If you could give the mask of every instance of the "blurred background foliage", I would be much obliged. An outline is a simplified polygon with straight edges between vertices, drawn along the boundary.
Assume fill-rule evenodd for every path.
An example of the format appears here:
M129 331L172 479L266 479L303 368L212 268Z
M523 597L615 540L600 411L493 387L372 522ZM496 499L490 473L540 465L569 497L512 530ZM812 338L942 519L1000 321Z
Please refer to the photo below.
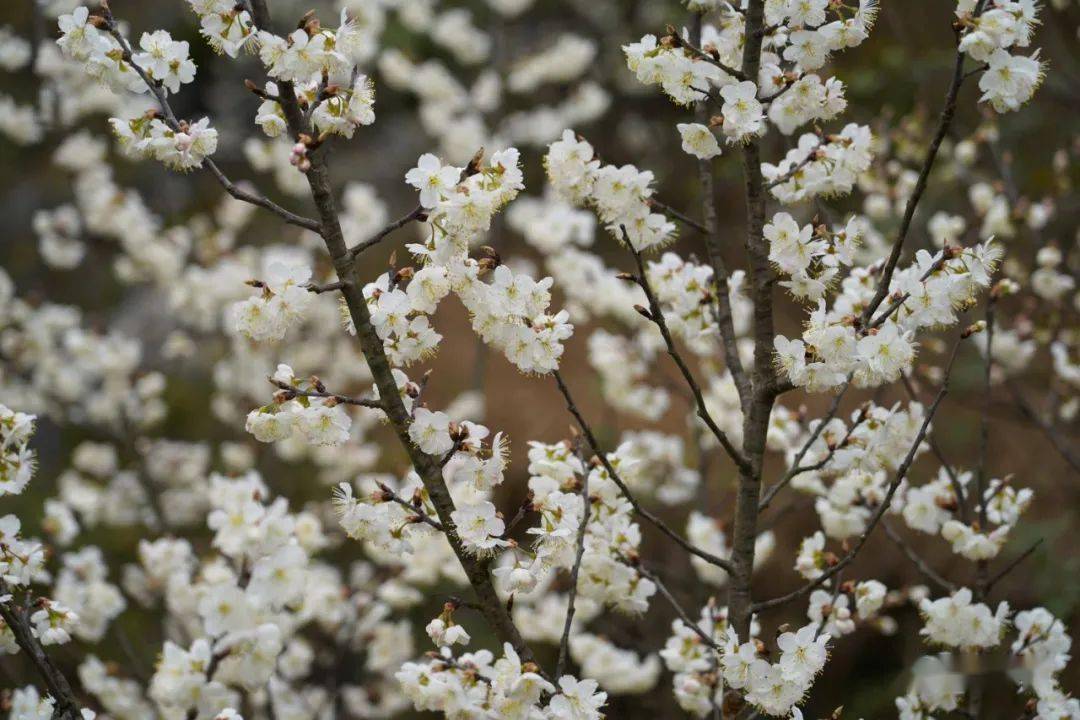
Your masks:
M523 20L499 20L481 0L453 3L472 9L476 23L498 34L494 64L538 50L557 32L570 31L597 39L601 51L589 74L613 93L612 105L600 121L574 129L586 136L606 162L635 164L656 173L659 199L699 217L700 195L694 159L681 152L674 125L688 116L654 91L637 85L623 60L620 45L689 21L687 9L673 0L539 0ZM144 341L147 366L160 364L160 345L171 329L164 299L147 288L120 285L111 271L112 247L91 244L89 258L73 272L49 270L41 260L31 225L33 212L71 200L67 179L49 160L63 132L51 129L45 143L23 148L0 136L0 265L11 275L21 296L81 306L90 325L115 328ZM1043 604L1080 636L1080 554L1077 549L1080 480L1004 396L991 402L990 475L1013 474L1038 489L1036 499L998 562L1003 564L1039 538L1043 544L995 593L1018 609ZM847 84L849 107L844 119L884 130L901 124L919 156L940 106L954 55L952 0L882 0L881 16L868 43L835 59L835 74ZM487 391L486 424L511 435L514 459L499 504L505 510L519 506L526 486L525 442L567 438L570 421L549 379L523 378L500 357L487 355L474 339L461 306L446 302L436 321L444 339L439 354L420 368L434 371L427 400L439 408L466 387ZM231 63L215 57L198 35L194 18L182 0L112 0L113 11L135 31L163 28L190 42L199 77L174 99L179 116L210 116L222 135L216 158L233 178L250 178L266 193L290 207L303 207L308 201L279 196L270 177L251 170L242 156L243 139L258 134L251 121L259 100L242 89L242 79L262 77L254 57ZM1011 154L1016 184L1035 199L1050 189L1052 157L1060 148L1077 152L1080 127L1080 4L1066 0L1064 8L1045 8L1036 41L1049 65L1047 81L1030 106L1000 119L1001 145ZM905 668L925 650L918 635L919 619L911 607L897 611L898 631L890 637L863 630L834 644L832 659L813 691L806 717L819 717L844 704L844 718L893 716L892 699L906 690ZM337 184L357 179L373 184L396 218L415 204L402 176L433 143L415 118L416 100L386 88L375 71L377 122L335 148L331 168ZM118 181L139 190L147 204L170 224L213 207L222 192L208 176L171 174L156 163L115 163ZM169 414L158 434L174 439L251 441L239 427L224 426L207 412L208 367L190 363L168 366ZM952 394L934 423L936 439L955 465L969 467L978 453L982 369L978 354L969 345L961 356ZM81 429L43 422L36 439L41 471L27 495L3 500L35 533L33 509L52 492L73 446L93 436ZM778 549L756 577L755 592L770 597L797 584L790 560L800 538L818 527L809 501L771 509L764 524L780 521ZM608 447L631 424L603 405L584 351L585 330L581 327L568 345L563 371ZM720 164L719 196L731 267L742 266L743 207L741 167L736 153L728 151ZM710 593L671 545L647 530L643 552L688 607L699 607ZM893 589L922 579L901 553L879 531L854 566L851 576L877 578ZM655 600L644 622L618 618L602 620L596 631L643 650L663 647L674 615L664 603ZM326 497L328 488L311 482L312 468L281 462L262 446L258 465L271 487L297 504ZM124 637L108 650L122 665L136 660L148 672L162 633L147 617L131 609L119 620ZM669 682L663 680L645 697L614 697L608 717L676 717ZM734 470L724 457L711 453L701 506L722 519L730 516ZM967 205L963 183L936 184L933 176L913 245L928 246L924 221L935 210ZM438 57L454 63L442 49L391 20L384 41L415 59ZM950 143L966 137L982 123L974 81L963 88ZM915 545L945 576L963 579L969 571L935 537ZM271 0L279 25L315 7L329 23L336 13L318 0ZM120 562L132 559L132 539L104 530L83 537ZM279 243L282 227L273 215L256 214L242 243ZM1076 244L1076 196L1051 227L1049 236L1065 250ZM505 257L540 258L501 223L488 241ZM0 76L0 89L23 102L34 102L39 91L30 72ZM0 23L31 34L30 0L0 2ZM543 185L542 149L528 147L523 153L527 194L539 194ZM1015 707L1012 684L992 682L999 669L988 660L988 707ZM527 98L510 97L509 110L560 100L567 88L547 86ZM819 416L830 399L795 392L782 402ZM16 659L0 658L0 683L26 682L31 677ZM627 257L599 231L597 249L612 266L629 269ZM374 275L403 242L398 239L364 255ZM396 442L387 442L379 469L400 473L404 458ZM802 316L786 298L780 303L780 332L797 327ZM766 623L765 633L785 622L801 624L801 607L791 606ZM917 482L937 472L935 460L927 452L912 471ZM700 238L687 231L677 249L703 255ZM1035 367L1024 382L1037 389L1047 384L1047 368ZM1073 668L1061 676L1065 690L1080 691L1080 672ZM829 203L837 215L860 207L857 197ZM773 133L763 155L774 160L786 149ZM657 427L683 433L682 421L672 411ZM1007 250L1027 258L1036 250L1019 237ZM421 606L415 617L418 630L431 617L434 604ZM876 397L881 404L906 398L892 389ZM75 662L75 649L69 645L57 653L63 663ZM105 118L97 115L83 125L104 133ZM358 547L348 543L338 550L344 560ZM669 519L681 525L683 510L675 509ZM481 643L485 630L469 625ZM222 347L201 347L212 356Z

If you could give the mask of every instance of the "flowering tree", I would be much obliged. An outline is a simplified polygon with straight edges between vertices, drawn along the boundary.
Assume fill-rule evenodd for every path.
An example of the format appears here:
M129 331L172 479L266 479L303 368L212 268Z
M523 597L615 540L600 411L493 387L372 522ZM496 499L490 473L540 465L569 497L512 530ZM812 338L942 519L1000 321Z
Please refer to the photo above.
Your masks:
M561 33L518 58L501 42L510 23L527 23L531 0L487 0L488 31L465 8L408 0L348 0L320 13L264 0L186 0L190 18L230 84L229 63L242 67L258 131L241 146L252 168L273 175L273 191L231 179L223 162L251 115L224 131L182 99L209 71L191 59L204 53L160 28L136 27L105 1L32 0L32 40L3 28L0 65L32 69L41 87L36 105L0 100L0 130L21 145L55 141L52 162L70 176L71 201L33 215L40 259L67 272L106 257L119 281L158 299L159 342L90 322L76 307L18 293L9 273L0 271L0 503L35 481L35 418L83 433L70 454L56 459L55 495L0 518L0 650L16 684L6 702L11 718L374 719L432 710L450 718L801 717L830 656L852 633L893 633L906 606L918 610L920 652L894 705L901 718L1000 717L985 668L1008 666L1012 717L1080 718L1080 704L1062 683L1071 645L1065 621L1038 606L1015 609L995 594L1038 545L1003 555L1043 476L1018 477L989 463L992 400L1014 402L1074 478L1080 466L1067 434L1080 403L1074 274L1049 232L1066 197L1032 202L1016 184L995 118L1025 106L1043 80L1036 0L965 0L925 21L953 25L956 50L938 119L849 123L844 80L826 74L833 56L866 43L878 13L877 0L690 0L661 34ZM483 426L482 382L438 408L428 387L447 386L448 365L416 366L463 340L443 317L455 297L479 342L500 362L565 405L570 433L513 446L505 430ZM678 108L664 141L692 156L699 187L687 197L658 198L652 171L605 161L579 128L631 101L630 76ZM414 207L394 221L372 184L334 181L330 165L376 122L376 85L417 103L393 117L423 133L432 150L399 171ZM947 458L937 418L960 366L976 370L980 447L968 470ZM189 185L225 191L208 214L187 194L158 211L117 177L137 160L160 162ZM884 534L921 577L892 590L876 578L872 538ZM232 436L178 439L164 429L183 403L223 421ZM719 176L740 171L746 224L738 236L725 225ZM636 428L617 435L578 391L593 376L607 407ZM955 126L972 83L986 118L973 132ZM1038 362L1051 364L1048 398L1036 402L1023 377ZM754 569L779 556L785 592L767 593ZM670 702L660 711L615 703L659 687ZM605 83L594 67L612 42L626 61ZM660 615L675 616L660 644L638 629ZM543 268L509 256L508 237L522 237ZM420 60L400 36L424 38L441 58ZM520 195L541 154L547 187ZM1052 166L1061 196L1069 192L1067 150ZM1008 250L1019 235L1039 250L1033 259ZM415 233L382 267L375 253ZM927 210L927 189L938 183L942 204ZM586 348L587 364L565 352L575 341ZM542 87L565 89L547 103Z

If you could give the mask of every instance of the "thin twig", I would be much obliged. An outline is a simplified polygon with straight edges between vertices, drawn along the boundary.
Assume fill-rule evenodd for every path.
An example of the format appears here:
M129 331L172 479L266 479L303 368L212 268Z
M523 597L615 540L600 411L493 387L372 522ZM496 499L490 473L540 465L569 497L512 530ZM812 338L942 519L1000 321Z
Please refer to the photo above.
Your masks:
M748 79L747 75L742 71L727 65L719 60L718 56L708 52L694 45L688 40L677 33L673 27L669 27L668 29L671 40L673 46L685 48L698 58L707 62L717 67L729 75L740 81L744 81Z
M811 163L819 159L817 150L813 150L802 160L782 175L766 184L766 189L770 190L795 178L801 170Z
M837 414L842 400L851 384L850 378L841 388L831 404L827 413L820 421L792 461L790 470L776 483L765 491L764 495L759 504L759 512L764 511L769 505L776 495L781 490L797 475L804 471L800 469L800 463L826 426ZM826 460L831 458L831 452Z
M441 532L444 532L444 526L437 520L428 515L419 505L418 501L410 502L396 493L388 486L380 482L378 486L382 494L382 498L386 501L394 502L413 512L416 520L423 522Z
M1050 422L1043 418L1024 396L1019 388L1010 378L1005 383L1017 406L1025 417L1041 431L1055 449L1075 472L1080 472L1080 459L1074 453L1072 449L1073 445L1071 441L1063 437L1057 428Z
M883 269L875 295L864 311L861 317L864 326L888 294L893 275L900 258L916 209L927 187L930 173L934 165L939 150L952 122L956 109L959 92L965 78L964 72L965 54L957 50L952 77L934 136L928 149L916 183L908 199L900 226L889 257ZM985 0L980 0L973 14L976 18L981 14Z
M879 327L910 298L910 293L903 293L894 299L882 312L878 317L869 322L866 326L866 331ZM923 274L920 278L920 282L927 280L932 274L936 272L944 266L946 262L955 257L953 249L947 246L942 250L940 255Z
M577 535L577 543L575 560L571 571L570 586L568 592L568 602L554 678L561 678L566 665L572 624L575 613L578 579L585 549L585 541L590 513L590 497L588 491L588 480L589 472L583 473L581 495L583 502L583 512Z
M657 575L648 571L639 564L637 568L640 574L653 582L661 593L683 621L686 626L690 629L710 648L719 653L723 653L724 649L703 631L699 626L688 614Z
M929 433L926 439L933 453L945 471L950 481L951 486L957 501L961 515L961 519L967 524L969 515L967 503L967 496L956 472L945 456L943 450L937 442L934 433ZM918 396L910 379L906 373L901 373L901 380L910 398L914 401L918 401Z
M987 593L996 584L1003 579L1009 574L1018 566L1035 552L1038 547L1043 543L1045 538L1040 537L1030 546L1023 552L1011 561L1003 568L993 576L987 580L984 587Z
M567 405L567 409L573 416L593 451L611 478L638 515L651 523L685 550L711 564L730 572L731 566L730 561L698 548L669 527L661 519L650 512L640 504L613 466L600 446L591 428L578 409L560 373L556 370L552 374Z
M809 465L792 467L785 475L771 490L774 495L796 477L807 472L814 472L820 470L830 463L838 449L846 446L855 430L867 419L867 412L862 412L848 429L840 441L830 446L826 456L817 462ZM763 505L759 503L759 511L764 509Z
M204 158L201 166L210 172L227 193L238 200L264 208L276 214L286 222L311 231L321 235L323 231L320 223L315 220L298 215L281 207L264 196L244 190L231 181L217 165L209 158ZM134 61L131 47L126 38L120 33L115 20L110 13L106 15L107 29L120 45L124 60L134 69L154 96L165 118L166 124L174 131L179 130L180 123L159 83L155 82L141 66Z
M720 333L725 362L736 386L744 414L749 406L752 391L751 380L744 367L739 353L730 296L729 281L729 272L723 256L723 241L721 234L717 201L715 190L715 165L711 160L698 159L697 165L701 195L705 248L713 274L713 281L715 285L713 307ZM702 124L708 123L710 114L709 103L704 100L695 103L695 118ZM700 43L703 28L703 18L698 13L694 19L695 36Z
M663 213L672 217L687 226L702 234L707 234L709 231L707 227L672 207L652 197L648 202L651 207Z
M992 289L988 299L985 314L986 345L983 365L984 369L983 405L980 421L978 459L975 475L976 484L975 495L980 528L987 528L986 474L989 443L989 413L992 394L993 344L995 325L995 312L996 296ZM988 570L988 562L984 559L976 562L976 599L981 599L985 592Z
M367 249L378 244L395 231L414 221L423 221L426 217L427 212L422 206L417 205L414 209L404 216L390 223L369 238L348 250L348 257L353 258L358 256Z
M319 398L332 400L336 403L363 407L373 409L386 410L382 400L367 398L357 398L324 391L312 390L305 390L291 386L287 383L270 378L270 382L281 390L286 396L297 396ZM287 397L284 399L292 399L292 397Z
M697 414L710 430L714 436L738 467L745 471L750 471L750 463L735 446L714 420L707 408L702 391L688 366L677 349L665 319L663 311L648 279L641 253L631 245L625 226L622 229L623 239L633 256L638 270L636 281L643 290L650 305L650 318L660 331L667 348L667 352L682 374L695 400Z
M937 573L907 542L891 525L888 521L882 521L882 526L886 534L903 553L916 567L922 575L943 590L950 593L956 590L956 585Z

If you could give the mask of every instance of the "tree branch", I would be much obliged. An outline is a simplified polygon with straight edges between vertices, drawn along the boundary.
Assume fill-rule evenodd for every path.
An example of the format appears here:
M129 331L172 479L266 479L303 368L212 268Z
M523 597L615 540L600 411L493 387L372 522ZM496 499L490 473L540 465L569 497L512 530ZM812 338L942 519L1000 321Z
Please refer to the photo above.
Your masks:
M685 550L711 564L730 572L732 567L730 561L698 548L669 527L658 517L651 513L640 504L613 466L600 446L591 428L578 409L560 373L556 370L552 374L567 405L567 409L573 416L591 448L612 480L623 494L639 516L651 523Z
M561 678L566 665L572 624L575 613L578 579L585 549L585 541L590 513L590 497L588 491L588 478L589 474L586 470L583 474L581 493L583 501L583 513L577 535L575 560L571 572L571 583L568 592L568 603L554 677Z
M907 542L891 525L888 521L882 520L882 526L886 534L902 552L916 567L923 576L943 590L950 593L955 591L957 586L936 572Z
M881 520L888 509L897 490L907 473L923 440L928 432L931 421L948 391L949 376L958 351L960 340L956 341L945 372L942 385L928 410L914 441L892 480L885 496L869 520L865 529L849 552L834 565L829 568L819 577L784 595L753 604L752 611L757 612L782 605L805 595L823 585L852 562L864 546L876 526Z
M723 241L721 237L715 193L715 167L710 160L699 159L697 164L702 196L704 235L706 252L713 271L713 281L715 285L715 312L720 331L725 362L738 390L743 412L747 412L751 394L751 384L739 354L730 299L729 272L723 257ZM695 103L695 116L699 122L707 123L709 119L709 109L707 99ZM703 23L701 15L696 15L694 19L695 32L699 42Z
M221 169L209 158L204 158L201 166L213 176L226 192L236 199L268 210L276 214L288 223L308 230L322 235L322 227L317 221L298 215L281 207L264 196L244 190L228 179ZM165 118L166 124L175 131L179 129L180 124L168 101L166 94L161 88L133 58L131 47L126 38L120 33L115 20L106 6L102 9L106 13L107 30L119 43L123 54L123 58L137 73L154 96Z
M693 620L657 575L650 572L638 563L637 570L645 577L653 582L661 593L683 621L686 626L690 629L701 639L704 644L716 652L723 654L725 649L717 643L699 627L698 623Z
M81 720L81 707L67 679L46 653L31 628L26 609L19 608L11 597L11 589L0 579L0 596L8 596L10 600L0 603L0 616L14 636L17 644L27 654L56 704L53 717L57 720Z
M732 561L734 568L728 590L729 624L740 637L749 637L752 612L752 580L756 546L762 471L770 417L777 393L773 356L774 327L773 290L776 278L769 260L768 245L763 236L767 197L762 174L759 140L753 139L742 147L742 159L747 219L745 242L749 271L749 283L753 307L754 354L750 396L744 400L743 452L752 465L750 471L741 471L738 479L732 535ZM742 60L742 73L749 78L757 78L760 70L764 22L764 0L749 0L745 13L745 37Z
M1017 406L1025 417L1041 431L1055 449L1075 472L1080 472L1080 459L1074 454L1071 441L1062 437L1060 431L1050 422L1044 419L1023 395L1020 389L1015 382L1010 379L1005 382Z
M427 212L422 206L418 205L406 215L390 223L372 236L347 251L350 258L355 258L367 249L382 242L385 238L398 229L413 221L425 221Z
M940 147L954 118L959 92L965 78L964 72L965 54L957 50L952 77L934 136L928 149L916 183L906 205L904 215L890 254L882 273L876 293L871 301L864 310L861 318L864 326L887 295L893 274L898 262L917 207L927 187L930 173L933 167ZM973 14L975 18L980 15L985 4L985 0L979 0Z
M414 516L417 520L425 523L439 531L444 533L444 528L442 524L426 513L419 505L418 501L410 502L396 493L385 484L379 482L378 486L382 494L385 501L393 502L413 512Z
M402 402L383 343L373 326L354 258L346 246L330 181L326 156L326 144L308 153L312 165L306 175L323 229L322 236L338 277L344 286L342 290L360 345L380 394L389 421L426 489L450 544L473 588L482 613L498 637L513 646L523 661L533 661L533 653L514 624L509 612L498 596L490 575L490 559L473 557L465 548L451 516L455 506L436 458L429 456L413 443L409 435L411 419ZM279 83L279 99L291 136L297 140L310 129L304 120L292 83ZM255 25L269 28L269 14L264 0L252 0Z
M660 331L667 348L667 352L679 369L691 391L695 401L697 414L710 430L714 436L738 467L743 470L750 470L750 464L716 423L707 409L702 391L688 366L677 349L665 320L663 311L647 277L641 254L631 246L625 227L622 227L623 239L635 260L638 272L635 279L644 292L650 306L650 318Z
M759 512L764 511L779 492L797 475L810 470L810 468L801 468L800 463L826 426L836 415L842 400L851 384L849 379L841 388L831 404L827 413L819 422L815 429L796 455L791 464L789 471L775 484L766 490L762 499L759 504ZM834 451L830 451L825 461L830 460Z
M987 593L995 585L1007 576L1017 567L1037 550L1045 540L1045 538L1040 537L1030 546L1023 552L1011 561L1003 568L992 577L987 580L984 587Z
M704 235L709 234L709 229L700 223L670 206L654 198L648 199L648 205L652 208L672 217L696 231Z

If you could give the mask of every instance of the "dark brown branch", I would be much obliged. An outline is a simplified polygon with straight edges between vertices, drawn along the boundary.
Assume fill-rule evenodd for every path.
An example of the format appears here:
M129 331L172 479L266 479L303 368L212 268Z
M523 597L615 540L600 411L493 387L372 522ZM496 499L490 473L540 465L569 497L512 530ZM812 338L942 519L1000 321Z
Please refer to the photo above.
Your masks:
M298 396L328 399L332 400L336 403L363 407L372 409L385 410L384 405L380 399L358 398L316 390L305 390L291 386L287 383L270 378L270 383L279 388L286 401Z
M315 294L323 294L325 293L343 289L345 284L340 281L337 281L321 285L313 283L310 283L305 286L307 290Z
M714 309L720 332L725 361L735 383L744 413L749 405L751 391L750 381L738 352L737 339L730 299L729 272L723 257L723 248L715 190L715 165L709 160L699 159L697 163L702 196L704 238L707 255L712 268L715 287ZM709 108L707 100L695 102L695 117L701 124L709 123ZM700 43L703 21L701 14L694 17L695 36Z
M426 219L427 211L420 204L406 215L390 223L372 236L347 251L350 258L355 258L367 249L382 242L390 234L413 221L422 221Z
M956 472L945 456L933 433L929 433L926 439L933 453L946 472L958 504L962 520L967 524L969 515L967 504L967 496ZM906 373L901 373L901 380L910 398L915 401L920 400L910 379Z
M768 196L762 175L760 140L753 139L741 148L747 223L745 245L748 262L748 285L753 304L752 327L754 350L751 392L743 398L743 452L752 465L752 470L739 472L732 532L732 562L734 569L728 587L729 624L740 637L749 637L752 612L752 582L758 532L759 506L766 441L771 413L777 395L776 376L773 362L774 324L773 293L776 277L769 259L769 248L764 236L764 230ZM749 0L745 13L745 39L742 58L742 72L749 78L758 78L761 61L765 0Z
M986 581L985 587L986 593L995 585L1007 576L1017 567L1034 553L1043 543L1045 538L1040 537L1030 546L1023 552L1011 561L997 573Z
M47 688L49 694L56 702L53 717L57 720L81 720L81 707L67 679L46 653L34 633L29 621L27 609L18 607L16 601L12 599L6 602L0 602L0 616L15 638L17 644L25 652ZM10 595L11 589L0 579L0 596Z
M793 80L786 78L786 82L785 86L771 95L761 98L760 101L763 105L768 105L786 93L797 84L798 81L802 79L802 74L799 77Z
M664 203L655 199L650 199L648 203L650 207L674 218L685 225L702 234L709 234L708 228L683 213Z
M451 516L455 505L436 458L425 453L413 443L409 435L411 419L403 404L382 340L373 326L353 254L348 250L341 227L326 158L326 144L309 152L311 165L306 175L323 229L322 236L338 277L344 286L342 292L362 350L379 392L388 420L421 480L435 509L451 547L466 573L484 617L500 640L511 644L524 662L533 661L533 653L515 625L506 607L497 594L490 573L490 559L475 557L465 548ZM280 104L291 136L298 141L303 134L310 134L291 82L279 83ZM253 0L253 18L257 27L270 28L270 21L265 0Z
M693 620L657 575L648 571L639 564L637 568L640 574L652 581L660 592L680 617L685 625L699 637L706 646L719 653L724 654L724 648L717 643L699 627L698 623Z
M674 27L669 26L667 30L669 34L664 39L668 39L673 47L683 47L696 57L717 67L729 75L740 81L745 81L749 77L744 70L740 70L729 66L720 61L718 54L708 52L696 46L676 32Z
M910 293L903 293L895 298L882 312L878 317L869 322L866 328L867 330L879 327L910 298ZM924 281L944 266L948 261L954 257L956 250L948 246L941 250L941 256L933 262L920 278L920 281Z
M417 501L410 502L396 493L388 486L380 482L378 486L382 494L382 499L385 501L393 502L405 508L414 513L414 519L427 524L440 532L444 531L443 525L426 513Z
M766 184L766 189L771 190L795 178L801 170L811 163L818 159L818 150L813 150L808 153L806 157L782 175Z
M992 395L993 344L995 325L995 310L996 300L995 293L991 291L987 303L985 314L986 351L983 360L984 371L983 378L983 407L980 416L979 443L978 458L975 475L975 498L980 528L987 528L987 512L986 485L987 461L989 441L989 420ZM976 562L976 599L981 600L985 593L987 583L988 563L985 559Z
M1022 392L1013 380L1006 380L1006 385L1016 404L1024 416L1042 432L1056 450L1075 472L1080 472L1080 459L1074 454L1072 442L1066 438L1062 437L1060 432L1053 423L1043 418L1024 396Z

